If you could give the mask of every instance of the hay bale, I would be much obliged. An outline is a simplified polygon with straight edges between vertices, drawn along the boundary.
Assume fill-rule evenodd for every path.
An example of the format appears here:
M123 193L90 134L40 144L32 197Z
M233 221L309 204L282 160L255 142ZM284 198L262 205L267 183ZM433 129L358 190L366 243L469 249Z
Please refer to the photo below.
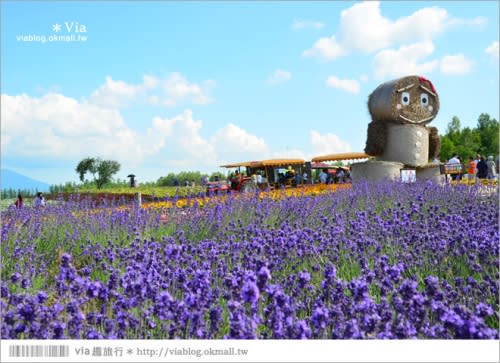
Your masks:
M421 167L416 167L416 177L418 181L424 181L429 180L437 184L441 184L445 183L445 179L444 175L441 175L440 170L440 165L431 163L425 165Z
M364 181L369 181L380 182L386 180L392 181L396 181L400 180L400 170L405 166L399 162L392 162L372 160L368 160L368 161L360 163L356 163L351 165L351 175L353 182Z
M438 133L438 129L435 127L428 127L429 131L429 160L433 160L438 157L440 152L441 146L441 140Z
M439 97L431 82L422 77L414 76L407 76L384 83L380 85L370 94L368 102L368 108L373 121L380 122L391 122L407 124L420 124L424 125L432 121L436 116L439 110Z
M375 156L382 155L386 144L387 136L386 123L380 122L371 122L368 126L367 134L367 138L366 145L364 150L367 155Z
M429 131L426 127L418 125L411 125L407 124L403 125L399 124L387 124L387 139L383 154L377 157L377 160L384 161L389 161L400 162L408 166L416 167L427 164L429 159Z

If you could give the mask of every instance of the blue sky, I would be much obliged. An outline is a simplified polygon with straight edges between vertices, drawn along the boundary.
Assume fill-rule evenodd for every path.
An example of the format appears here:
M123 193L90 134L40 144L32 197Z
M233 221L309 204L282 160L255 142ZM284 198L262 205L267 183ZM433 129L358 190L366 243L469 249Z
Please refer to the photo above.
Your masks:
M368 96L380 83L402 76L416 74L430 78L439 93L441 104L440 112L432 124L443 133L452 116L459 116L463 126L474 127L481 112L499 119L499 3L475 1L289 2L133 2L27 2L1 1L1 166L49 183L77 181L76 166L83 157L94 156L120 161L122 168L117 177L124 179L128 173L135 173L140 181L151 181L169 173L183 170L222 171L219 165L229 162L284 157L310 158L328 153L363 150L370 116L366 104Z

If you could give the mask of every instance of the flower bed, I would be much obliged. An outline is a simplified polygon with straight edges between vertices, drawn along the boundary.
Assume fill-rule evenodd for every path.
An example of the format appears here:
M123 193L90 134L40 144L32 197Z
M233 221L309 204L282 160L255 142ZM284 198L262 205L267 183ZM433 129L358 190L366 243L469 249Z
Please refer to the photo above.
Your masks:
M2 226L1 335L3 339L91 339L95 338L162 339L169 338L230 339L315 339L498 338L499 284L498 190L484 197L476 188L427 184L361 184L332 193L324 191L297 196L249 195L237 198L209 198L202 209L188 204L182 208L105 208L86 213L92 205L64 202L39 209L20 210Z

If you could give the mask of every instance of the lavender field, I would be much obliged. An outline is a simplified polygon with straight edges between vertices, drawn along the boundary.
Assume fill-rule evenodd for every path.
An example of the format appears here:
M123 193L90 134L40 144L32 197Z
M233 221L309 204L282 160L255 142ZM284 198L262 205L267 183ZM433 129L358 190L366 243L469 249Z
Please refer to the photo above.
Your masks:
M2 339L395 339L499 339L499 224L498 188L489 194L468 186L441 186L425 183L412 185L392 184L381 185L355 184L353 188L325 194L275 199L255 196L211 200L207 205L182 208L148 208L115 206L113 201L99 207L86 200L52 203L41 209L8 210L2 214L1 249L1 281Z

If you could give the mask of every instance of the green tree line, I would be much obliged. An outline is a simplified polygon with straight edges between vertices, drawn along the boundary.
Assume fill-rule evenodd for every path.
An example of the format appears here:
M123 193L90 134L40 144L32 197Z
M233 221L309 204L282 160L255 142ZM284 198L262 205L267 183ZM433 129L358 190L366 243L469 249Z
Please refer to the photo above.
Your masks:
M180 186L184 186L187 180L190 183L195 182L195 184L200 185L204 176L208 176L210 181L214 181L216 176L223 180L224 176L220 173L214 172L209 176L198 171L182 171L178 173L170 173L165 176L160 177L156 182L156 186L173 186L177 184Z
M153 187L170 186L175 186L176 184L175 180L177 180L179 186L184 186L186 179L190 184L194 181L196 185L201 185L203 177L209 175L196 171L182 171L178 173L170 173L165 176L160 177L157 181L139 181L140 186L149 186ZM100 189L95 180L84 180L84 183L67 182L63 184L55 185L51 185L49 190L51 194L66 193L73 193L82 190ZM122 188L131 186L129 180L113 179L115 180L110 180L104 185L108 188ZM215 176L219 176L220 180L226 177L219 172L213 172L209 177L210 182L211 181L215 180ZM10 197L12 194L12 198L17 196L17 190L13 190L11 191L6 191ZM24 191L21 191L22 195L25 196ZM4 196L4 191L2 191L2 196ZM35 194L34 192L28 195Z
M466 127L462 128L460 119L455 115L447 126L446 133L441 136L441 148L440 157L441 161L447 161L454 155L459 155L462 161L467 161L469 157L479 154L486 157L490 155L496 156L499 152L499 122L486 113L482 113L479 117L475 128Z
M23 198L26 197L33 197L38 193L38 189L21 189L7 188L1 190L1 199L9 199L16 198L18 194L21 194Z

